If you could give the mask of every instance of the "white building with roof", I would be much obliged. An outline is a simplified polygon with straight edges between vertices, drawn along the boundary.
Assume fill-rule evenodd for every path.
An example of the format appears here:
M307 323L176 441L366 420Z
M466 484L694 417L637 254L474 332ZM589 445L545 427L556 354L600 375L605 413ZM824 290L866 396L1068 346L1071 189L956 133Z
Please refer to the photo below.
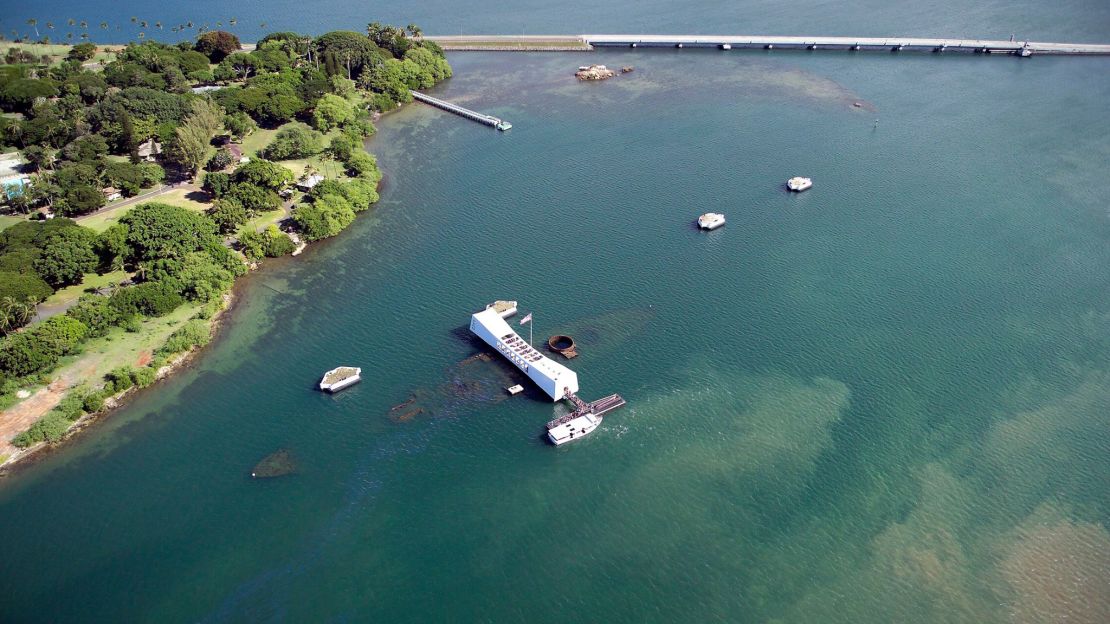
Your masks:
M576 372L546 357L523 340L501 316L495 308L491 307L472 315L470 330L499 352L525 374L556 402L563 399L569 394L577 393L579 389Z

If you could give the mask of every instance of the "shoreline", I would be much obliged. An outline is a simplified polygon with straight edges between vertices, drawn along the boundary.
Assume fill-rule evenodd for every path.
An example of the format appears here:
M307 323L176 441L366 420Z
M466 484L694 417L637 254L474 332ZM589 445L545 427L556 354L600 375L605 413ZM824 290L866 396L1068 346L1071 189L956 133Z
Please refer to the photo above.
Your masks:
M174 356L156 371L155 382L144 388L133 386L115 395L106 398L102 409L95 412L84 414L74 422L58 442L42 442L21 450L7 458L0 466L0 479L10 478L19 471L33 464L34 460L46 458L54 450L61 450L84 431L101 422L146 390L156 388L160 382L168 380L178 372L189 367L196 360L224 334L224 326L240 298L238 292L240 279L223 297L223 305L209 320L209 342L202 346L196 346Z
M196 363L206 351L216 345L221 338L225 336L234 313L243 299L241 291L247 288L252 277L261 277L267 266L273 264L280 266L306 256L303 251L338 239L339 235L305 244L300 253L283 258L270 258L265 262L248 264L248 272L237 279L223 296L223 305L209 320L209 342L202 346L195 346L173 357L157 371L155 382L144 388L134 386L105 399L104 407L96 412L85 414L72 423L62 439L56 442L42 442L18 451L7 457L0 464L0 480L12 478L18 473L34 464L36 460L47 458L52 452L63 450L83 432L105 420L144 391L156 388L160 383L171 379L177 373ZM384 113L376 114L373 119L374 123L403 108L406 104ZM364 139L363 148L366 153L373 155L368 148L376 134ZM379 192L385 187L386 171L381 171L381 177L376 188ZM77 386L72 386L63 393L63 397Z

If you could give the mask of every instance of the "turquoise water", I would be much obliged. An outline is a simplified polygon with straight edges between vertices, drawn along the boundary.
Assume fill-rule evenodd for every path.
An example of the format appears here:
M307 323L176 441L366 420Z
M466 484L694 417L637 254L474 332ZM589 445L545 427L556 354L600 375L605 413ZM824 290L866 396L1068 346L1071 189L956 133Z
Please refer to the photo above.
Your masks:
M1108 59L1004 58L696 51L600 51L589 60L637 70L602 84L577 84L571 73L585 55L454 55L455 77L436 94L513 122L506 134L417 105L388 116L370 144L387 173L382 203L342 236L250 277L222 337L192 369L146 393L75 442L0 484L0 590L3 621L978 622L1103 622L1110 614L1110 273ZM618 391L630 401L589 438L557 449L542 442L542 424L558 411L535 390L508 400L497 389L513 379L501 363L461 362L482 349L465 332L469 312L496 298L517 298L535 317L536 338L569 331L583 354L572 363L587 399ZM252 464L282 446L298 456L299 475L265 482L247 477ZM333 398L312 390L321 372L339 363L361 365L365 382ZM707 209L727 213L727 227L702 234L692 221ZM799 173L815 179L812 191L788 195L781 184Z

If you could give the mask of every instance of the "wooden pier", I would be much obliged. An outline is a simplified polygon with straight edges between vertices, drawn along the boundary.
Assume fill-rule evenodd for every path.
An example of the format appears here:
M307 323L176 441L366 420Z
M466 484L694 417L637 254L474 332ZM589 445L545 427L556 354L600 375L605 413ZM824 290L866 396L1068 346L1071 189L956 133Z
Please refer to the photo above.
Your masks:
M548 430L566 423L587 413L592 413L599 417L613 410L626 405L626 401L618 394L613 394L589 403L586 402L573 393L568 393L566 398L576 406L574 411L548 422L546 426Z
M415 91L411 91L414 99L430 105L477 122L490 126L502 131L512 128L512 124L498 118L480 113L428 95Z

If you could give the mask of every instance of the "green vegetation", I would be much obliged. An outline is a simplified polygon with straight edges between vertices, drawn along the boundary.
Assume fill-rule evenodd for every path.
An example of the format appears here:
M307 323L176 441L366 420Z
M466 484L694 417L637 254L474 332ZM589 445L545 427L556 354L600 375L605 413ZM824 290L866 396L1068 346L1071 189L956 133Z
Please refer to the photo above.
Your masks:
M150 385L167 357L208 342L212 316L236 278L246 271L245 259L253 261L293 253L296 239L277 227L284 198L299 197L290 187L295 177L325 170L331 178L319 183L293 207L291 225L308 241L336 235L377 200L380 175L375 158L361 149L362 140L374 133L370 111L387 110L412 99L408 89L424 88L452 75L440 47L419 39L417 27L400 29L373 23L365 34L339 30L314 38L292 33L271 33L248 53L233 34L221 31L202 32L194 45L142 41L106 52L90 42L35 53L25 46L9 46L0 78L0 145L19 149L31 172L31 184L6 199L8 211L38 219L6 217L13 223L0 233L0 404L10 404L15 390L38 385L60 371L85 383L16 439L20 446L57 441L81 414L102 409L106 398L130 388ZM203 172L203 195L190 185L161 193L155 202L105 207L108 195L134 196L161 183L195 179ZM45 299L53 316L25 328ZM207 94L193 94L191 86L214 84L222 88ZM146 345L148 357L136 359L138 345Z
M284 160L310 157L323 151L323 137L319 132L294 125L290 125L279 131L274 139L262 152L264 157L273 160ZM328 93L325 97L332 95Z

